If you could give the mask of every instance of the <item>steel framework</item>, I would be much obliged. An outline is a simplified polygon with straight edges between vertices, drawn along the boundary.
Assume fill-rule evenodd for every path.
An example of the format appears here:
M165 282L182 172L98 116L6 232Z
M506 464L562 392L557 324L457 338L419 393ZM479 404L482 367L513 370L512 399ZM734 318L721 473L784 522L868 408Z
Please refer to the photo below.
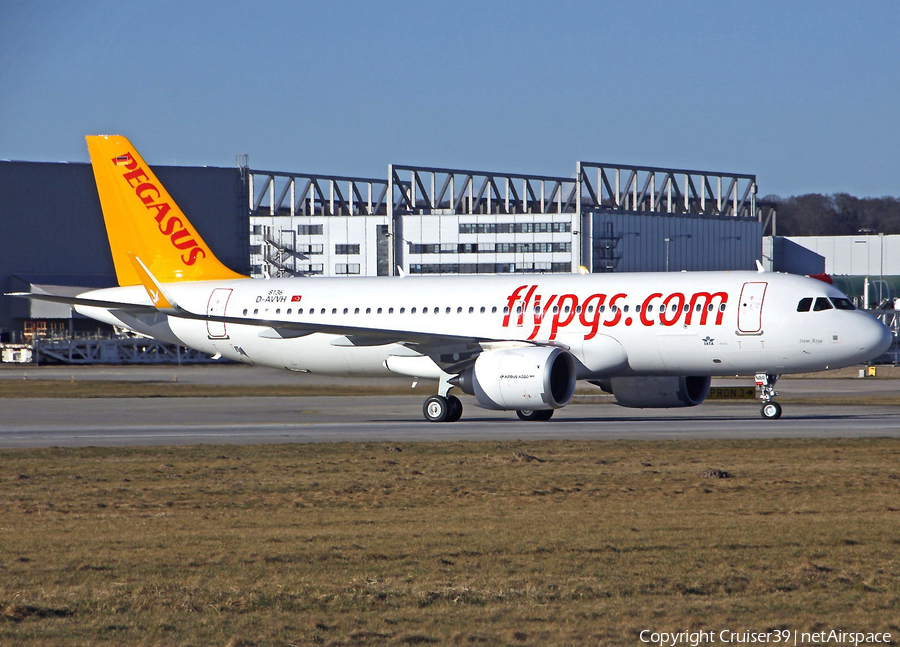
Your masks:
M249 170L250 216L278 216L315 215L336 216L383 215L387 214L386 199L388 192L388 181L379 179L309 174L294 174Z
M774 230L774 205L757 201L756 175L578 161L574 177L562 177L390 164L387 180L339 176L247 170L250 217L387 215L390 274L403 263L405 251L402 228L405 215L570 215L574 269L581 265L592 267L592 214L598 211L658 216L671 215L757 220ZM274 275L295 274L296 258L302 258L302 250L294 250L290 242L269 234L259 241L264 248L263 259Z
M390 164L389 169L388 194L389 235L392 239L390 267L392 271L403 260L402 218L409 215L483 215L487 214L530 215L577 214L577 183L574 178L414 166Z
M702 215L720 217L756 218L755 199L757 191L756 176L739 174L585 162L577 162L577 171L581 191L579 198L583 208L636 213L658 214L662 213Z

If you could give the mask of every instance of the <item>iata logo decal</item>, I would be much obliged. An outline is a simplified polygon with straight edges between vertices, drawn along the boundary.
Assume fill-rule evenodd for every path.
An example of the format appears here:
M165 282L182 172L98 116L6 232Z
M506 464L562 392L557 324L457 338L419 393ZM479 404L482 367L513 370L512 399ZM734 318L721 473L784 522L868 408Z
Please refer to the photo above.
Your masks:
M699 292L689 295L678 292L665 295L656 291L644 297L634 298L625 293L617 293L611 296L598 293L583 297L574 294L552 295L546 296L537 293L537 285L521 285L509 295L502 325L509 328L513 316L516 326L534 326L528 340L534 340L542 329L546 329L545 318L550 320L549 340L555 340L560 329L579 324L589 330L583 337L587 340L595 337L601 327L612 327L622 324L628 327L636 323L646 327L658 325L669 327L681 322L685 325L698 324L707 326L711 314L715 312L715 326L721 326L728 297L726 292ZM715 340L708 337L704 342L711 345Z
M169 238L171 244L177 249L186 252L180 256L182 261L187 266L193 266L199 258L207 257L206 251L198 244L182 219L177 216L168 214L172 208L168 202L161 201L161 192L157 186L150 182L148 177L143 169L139 167L129 151L112 159L112 163L118 167L124 167L128 172L124 173L123 177L147 209L155 211L154 218L161 233Z

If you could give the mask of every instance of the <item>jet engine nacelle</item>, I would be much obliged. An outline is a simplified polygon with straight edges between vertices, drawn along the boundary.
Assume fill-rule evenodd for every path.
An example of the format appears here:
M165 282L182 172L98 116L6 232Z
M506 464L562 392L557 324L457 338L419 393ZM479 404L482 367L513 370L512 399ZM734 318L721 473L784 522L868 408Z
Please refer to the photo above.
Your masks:
M618 404L625 407L644 408L670 408L696 406L703 402L708 395L711 381L710 376L676 376L636 377L629 376L625 377L613 377L603 381L600 387L613 394Z
M563 349L538 346L529 346L481 353L472 367L451 381L465 392L475 396L480 406L490 409L521 410L541 410L561 408L567 404L574 393L576 378L576 366L573 356Z

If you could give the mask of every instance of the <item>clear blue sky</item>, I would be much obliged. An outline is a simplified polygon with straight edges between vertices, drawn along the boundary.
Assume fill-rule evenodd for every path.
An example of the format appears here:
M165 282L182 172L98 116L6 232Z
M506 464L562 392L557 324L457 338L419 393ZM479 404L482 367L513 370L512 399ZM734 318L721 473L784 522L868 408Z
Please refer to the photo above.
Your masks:
M894 1L852 2L811 1L575 2L410 1L222 2L61 2L0 0L0 159L86 162L85 134L125 134L152 164L234 166L236 153L249 153L251 168L386 177L389 162L571 176L579 160L757 173L761 194L849 193L861 196L900 195L900 4Z

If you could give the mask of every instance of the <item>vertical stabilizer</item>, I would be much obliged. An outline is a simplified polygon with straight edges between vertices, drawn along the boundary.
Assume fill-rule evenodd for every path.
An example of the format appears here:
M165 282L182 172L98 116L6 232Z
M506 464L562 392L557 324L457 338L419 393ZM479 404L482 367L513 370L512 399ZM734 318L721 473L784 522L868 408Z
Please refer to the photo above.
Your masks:
M127 138L120 136L87 136L87 142L119 285L136 285L142 282L130 255L138 256L161 283L246 278L223 265L216 257Z

